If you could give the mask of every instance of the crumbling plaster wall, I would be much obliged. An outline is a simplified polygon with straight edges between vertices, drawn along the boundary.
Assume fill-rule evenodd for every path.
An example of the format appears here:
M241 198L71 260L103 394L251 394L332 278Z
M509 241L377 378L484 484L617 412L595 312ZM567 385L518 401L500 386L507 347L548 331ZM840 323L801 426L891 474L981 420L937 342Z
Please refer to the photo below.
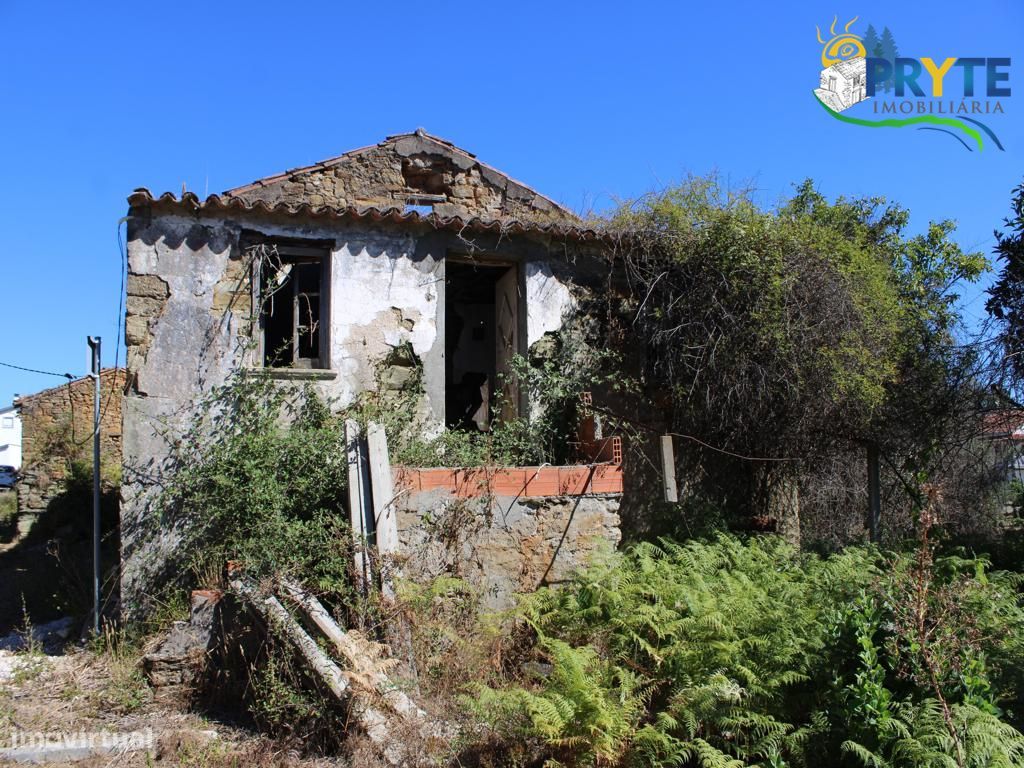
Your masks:
M343 225L329 227L292 222L243 220L134 211L129 228L126 334L130 383L124 406L124 465L122 495L122 599L129 607L148 579L165 565L166 555L179 540L174 531L162 530L150 507L171 467L172 445L185 433L202 400L240 366L253 365L250 266L240 244L243 231L275 236L332 241L330 300L330 369L323 371L276 371L273 377L310 379L335 410L351 404L360 392L375 387L376 364L395 348L408 343L424 369L423 417L440 428L444 415L444 256L467 244L452 234L426 230L415 232ZM521 290L525 298L524 332L529 345L557 328L574 304L567 267L552 260L542 244L510 238L482 245L521 263Z

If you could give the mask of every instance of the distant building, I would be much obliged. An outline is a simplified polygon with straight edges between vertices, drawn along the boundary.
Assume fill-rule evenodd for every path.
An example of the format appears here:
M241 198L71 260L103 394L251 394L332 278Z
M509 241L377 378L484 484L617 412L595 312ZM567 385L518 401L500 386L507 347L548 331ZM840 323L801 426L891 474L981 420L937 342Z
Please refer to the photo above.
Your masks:
M0 465L12 466L16 469L20 468L22 459L22 430L20 416L15 406L0 409Z
M866 98L866 60L862 56L842 61L822 70L820 76L820 87L814 91L819 99L835 112L841 112L858 103Z
M1013 409L1003 409L984 414L983 431L985 437L992 441L997 453L996 460L1007 481L1024 482L1024 411Z
M92 378L85 377L59 386L17 399L14 404L20 415L22 435L21 477L17 486L19 512L38 514L45 510L49 501L63 490L73 462L91 462L93 420L94 416L94 384ZM101 371L101 460L104 466L119 467L121 460L121 410L125 380L125 369L109 368Z

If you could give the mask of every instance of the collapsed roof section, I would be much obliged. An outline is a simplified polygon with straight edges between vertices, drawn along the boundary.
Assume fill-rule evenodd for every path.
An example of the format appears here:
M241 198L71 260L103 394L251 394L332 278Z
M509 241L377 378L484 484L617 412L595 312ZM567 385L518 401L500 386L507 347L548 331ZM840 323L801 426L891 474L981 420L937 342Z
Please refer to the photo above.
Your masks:
M415 132L390 136L378 144L354 150L310 166L292 169L225 192L222 197L254 204L261 202L273 207L283 204L290 207L307 204L314 208L349 209L407 210L432 211L443 218L498 220L505 219L567 225L579 223L578 217L556 202L477 159L474 155L420 129Z

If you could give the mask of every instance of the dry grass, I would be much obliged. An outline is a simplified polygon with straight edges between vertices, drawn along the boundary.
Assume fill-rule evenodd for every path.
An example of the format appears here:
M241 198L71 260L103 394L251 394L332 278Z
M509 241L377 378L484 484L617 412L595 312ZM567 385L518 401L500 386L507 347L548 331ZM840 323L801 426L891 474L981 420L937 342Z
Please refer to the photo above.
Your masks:
M152 756L140 751L119 756L114 762L121 768L141 768L155 764L201 768L241 768L245 766L311 768L348 765L341 760L305 759L262 736L229 725L209 720L196 713L181 711L154 699L140 672L138 648L127 643L113 643L101 652L74 651L64 656L45 656L41 654L19 654L17 660L32 667L31 675L17 673L0 683L0 746L7 746L10 733L15 730L24 732L69 733L106 731L120 733L151 729L156 741ZM81 768L112 765L110 756L68 764Z

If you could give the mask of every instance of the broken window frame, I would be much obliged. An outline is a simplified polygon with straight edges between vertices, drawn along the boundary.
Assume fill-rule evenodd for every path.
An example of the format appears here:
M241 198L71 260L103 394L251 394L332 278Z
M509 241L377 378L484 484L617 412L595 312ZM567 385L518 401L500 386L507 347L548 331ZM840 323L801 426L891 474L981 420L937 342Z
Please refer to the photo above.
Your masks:
M333 249L334 243L329 241L271 237L248 234L242 240L245 250L252 253L251 276L253 303L253 327L256 332L254 353L257 366L271 370L330 370L330 297ZM302 326L299 322L302 298L313 293L309 291L300 294L298 282L290 274L282 288L268 293L265 289L265 273L274 263L282 264L319 264L317 312L318 334L317 357L302 357L299 341ZM283 364L272 364L267 348L267 335L268 303L285 298L293 303L292 318L291 359Z

